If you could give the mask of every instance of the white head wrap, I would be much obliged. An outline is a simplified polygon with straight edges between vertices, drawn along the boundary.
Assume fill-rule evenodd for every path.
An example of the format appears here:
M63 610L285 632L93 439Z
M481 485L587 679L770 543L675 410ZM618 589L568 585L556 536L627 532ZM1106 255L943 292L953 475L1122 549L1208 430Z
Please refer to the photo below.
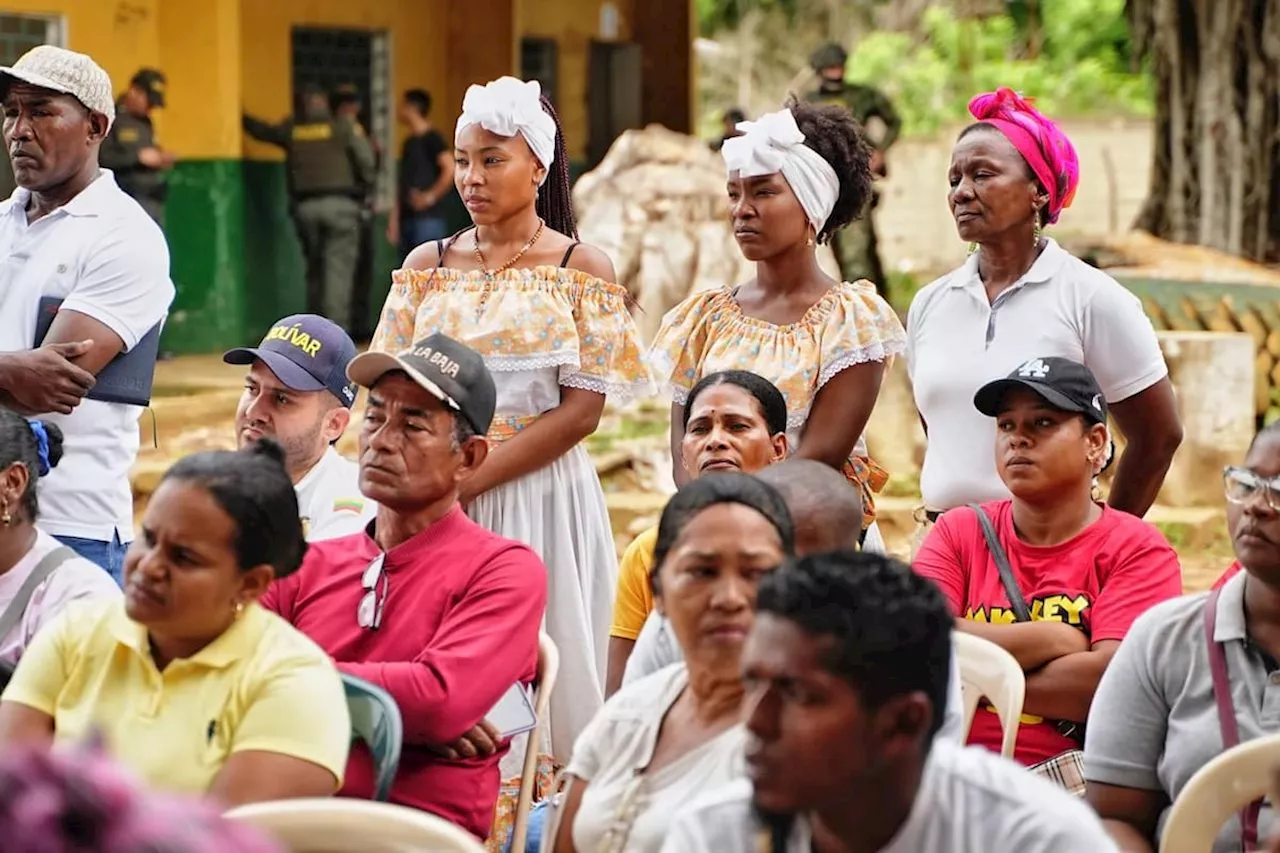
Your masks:
M745 178L781 173L798 199L816 233L821 232L831 214L839 194L839 179L831 165L818 153L804 144L805 138L789 108L761 116L759 120L739 122L736 126L744 135L724 140L722 151L729 173L738 172L740 177Z
M542 107L540 84L536 81L525 82L509 76L504 76L483 86L471 85L465 94L461 116L456 124L455 137L470 125L476 124L497 135L507 137L522 136L544 168L549 170L555 156L556 122Z

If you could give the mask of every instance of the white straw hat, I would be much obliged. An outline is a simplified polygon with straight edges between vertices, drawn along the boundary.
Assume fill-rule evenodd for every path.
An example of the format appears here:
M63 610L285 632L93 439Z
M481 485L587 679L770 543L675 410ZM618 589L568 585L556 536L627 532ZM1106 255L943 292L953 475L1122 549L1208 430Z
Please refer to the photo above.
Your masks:
M9 81L3 78L13 78L34 86L73 96L92 112L102 113L108 118L108 130L116 117L112 83L106 71L87 55L48 45L42 45L29 50L12 67L0 67L0 86L7 89Z

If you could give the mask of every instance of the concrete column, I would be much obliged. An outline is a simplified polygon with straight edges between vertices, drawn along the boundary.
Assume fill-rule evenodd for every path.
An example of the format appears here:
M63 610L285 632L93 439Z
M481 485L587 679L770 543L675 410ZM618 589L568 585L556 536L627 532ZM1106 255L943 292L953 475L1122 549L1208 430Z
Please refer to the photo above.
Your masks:
M1171 507L1218 507L1223 505L1222 470L1225 465L1241 465L1255 430L1254 393L1254 344L1248 334L1207 332L1159 332L1160 342L1178 398L1178 406L1184 429L1184 441L1175 457L1158 498L1158 504Z

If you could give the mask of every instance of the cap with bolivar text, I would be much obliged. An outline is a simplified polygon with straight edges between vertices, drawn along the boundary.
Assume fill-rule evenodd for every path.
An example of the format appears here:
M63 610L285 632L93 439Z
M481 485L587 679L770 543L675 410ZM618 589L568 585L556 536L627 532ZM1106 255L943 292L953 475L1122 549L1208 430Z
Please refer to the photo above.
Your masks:
M235 348L224 353L223 359L226 364L247 365L260 359L288 389L305 392L328 390L346 407L352 407L356 397L356 384L348 379L346 373L349 363L356 357L357 349L349 334L327 318L311 314L299 314L283 318L272 326L257 348Z
M1018 388L1030 390L1055 408L1066 412L1079 413L1092 423L1107 424L1107 404L1095 377L1085 365L1069 359L1058 357L1041 357L1029 360L1013 370L1007 377L990 382L980 388L974 398L974 404L981 413L989 417L995 417L1000 413L1002 402L1008 391Z
M479 436L485 435L491 425L496 407L496 388L492 376L479 353L446 335L437 333L415 342L410 349L395 355L382 352L366 352L353 359L348 368L348 377L363 387L373 387L387 372L403 371L415 382L450 408L461 414Z

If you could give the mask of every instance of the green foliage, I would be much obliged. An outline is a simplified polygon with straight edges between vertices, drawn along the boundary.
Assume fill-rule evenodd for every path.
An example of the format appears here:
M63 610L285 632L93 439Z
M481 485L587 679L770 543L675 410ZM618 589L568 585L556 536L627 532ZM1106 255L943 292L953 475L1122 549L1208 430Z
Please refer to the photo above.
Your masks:
M919 37L899 32L874 32L862 40L851 53L849 79L877 85L895 100L907 133L933 133L942 125L966 121L969 97L1005 85L1035 99L1038 107L1054 117L1106 114L1111 115L1150 116L1154 97L1150 78L1134 67L1123 0L1055 0L1041 3L1041 54L1035 59L1021 58L1029 39L1025 10L980 20L957 20L948 8L934 7L925 12Z
M695 0L700 32L704 35L711 35L723 29L736 28L747 13L753 11L771 12L776 11L783 13L788 21L793 20L799 9L799 0Z

